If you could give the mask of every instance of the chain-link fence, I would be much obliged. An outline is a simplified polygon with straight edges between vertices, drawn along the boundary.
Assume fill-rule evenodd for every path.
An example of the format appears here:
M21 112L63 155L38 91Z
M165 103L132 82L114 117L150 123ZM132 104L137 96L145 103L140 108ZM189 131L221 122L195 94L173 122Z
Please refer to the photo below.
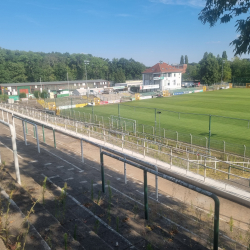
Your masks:
M224 152L229 152L245 156L250 156L250 135L249 131L250 127L250 120L246 119L241 119L212 115L199 114L179 112L162 109L143 107L139 107L123 104L109 106L108 108L85 107L84 109L85 117L88 113L94 120L95 115L100 116L105 127L110 125L112 115L117 117L112 126L119 130L126 130L136 134L141 133L170 139L199 146ZM129 120L129 119L136 121L136 127ZM78 109L79 113L83 113L83 110ZM71 116L73 113L67 115Z

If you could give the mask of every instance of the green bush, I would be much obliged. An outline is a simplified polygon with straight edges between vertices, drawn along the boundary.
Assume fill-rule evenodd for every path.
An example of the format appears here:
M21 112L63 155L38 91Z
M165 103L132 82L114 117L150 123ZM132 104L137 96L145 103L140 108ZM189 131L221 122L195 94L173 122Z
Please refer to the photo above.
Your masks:
M36 98L38 99L40 96L40 91L34 91L33 93Z
M26 98L26 93L20 93L19 96L19 98Z
M9 96L5 94L1 94L0 96L0 100L1 102L6 101L9 99Z
M43 99L47 98L47 91L45 90L43 90L41 94L41 98L45 98Z

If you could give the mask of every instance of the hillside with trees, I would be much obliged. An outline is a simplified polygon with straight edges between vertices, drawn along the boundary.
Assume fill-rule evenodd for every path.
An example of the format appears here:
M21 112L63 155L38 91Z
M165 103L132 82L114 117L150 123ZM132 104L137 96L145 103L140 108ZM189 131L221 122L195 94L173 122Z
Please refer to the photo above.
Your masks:
M69 80L79 80L86 79L86 74L84 60L88 60L90 64L86 65L88 79L104 79L116 82L125 82L125 80L136 80L142 78L142 72L146 69L145 65L132 59L128 60L124 58L119 59L115 58L111 60L93 56L90 54L74 54L54 52L49 53L37 52L29 52L14 50L16 51L0 48L0 83L36 82L43 81L43 82L50 81L63 81L67 80L67 72Z

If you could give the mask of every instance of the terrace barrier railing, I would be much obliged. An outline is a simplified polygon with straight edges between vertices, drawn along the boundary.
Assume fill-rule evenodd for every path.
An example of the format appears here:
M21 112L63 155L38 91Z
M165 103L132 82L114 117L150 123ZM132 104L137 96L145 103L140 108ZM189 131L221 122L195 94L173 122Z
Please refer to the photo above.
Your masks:
M76 121L40 112L34 112L29 109L25 109L21 108L20 113L24 114L42 121L46 122L47 125L54 124L68 130L75 131L75 133L80 133L104 141L104 145L107 143L112 144L114 148L121 148L122 152L128 149L131 154L146 159L146 157L154 158L155 164L167 167L170 169L176 166L184 171L187 176L194 172L198 176L202 176L201 180L205 182L211 178L221 182L227 190L227 186L234 185L234 179L238 178L244 182L241 186L244 187L249 187L249 181L250 177L248 165L249 162L243 163L243 166L235 164L233 161L224 161L210 155L207 155L201 152L198 153L193 151L176 148L143 138L134 137L126 134L106 129L101 126L96 126L93 124ZM223 181L227 179L228 175L230 175L230 185L227 182ZM54 136L54 143L56 148L55 132L53 132ZM43 130L43 137L45 142L44 131L44 127Z

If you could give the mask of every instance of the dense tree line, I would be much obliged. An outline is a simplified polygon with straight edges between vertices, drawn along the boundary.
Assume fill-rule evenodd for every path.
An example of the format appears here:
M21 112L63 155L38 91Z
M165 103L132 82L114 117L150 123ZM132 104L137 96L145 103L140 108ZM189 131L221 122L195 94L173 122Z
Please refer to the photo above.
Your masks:
M90 61L86 67L88 79L104 79L116 82L124 82L127 80L142 79L142 72L146 69L145 65L132 59L128 60L124 58L116 59L111 60L92 56L91 54L75 54L52 52L50 53L36 52L14 51L0 48L0 83L35 82L44 81L42 82L51 81L62 81L67 80L67 72L69 80L79 80L86 79L86 74L84 60Z
M250 61L247 59L241 59L238 57L234 57L230 62L227 58L226 51L223 51L222 56L218 55L216 57L211 53L205 52L203 57L199 63L189 63L185 74L183 74L183 80L190 81L196 80L201 81L201 83L209 85L223 81L224 82L234 81L234 79L237 79L250 76Z

